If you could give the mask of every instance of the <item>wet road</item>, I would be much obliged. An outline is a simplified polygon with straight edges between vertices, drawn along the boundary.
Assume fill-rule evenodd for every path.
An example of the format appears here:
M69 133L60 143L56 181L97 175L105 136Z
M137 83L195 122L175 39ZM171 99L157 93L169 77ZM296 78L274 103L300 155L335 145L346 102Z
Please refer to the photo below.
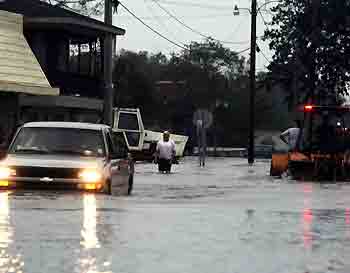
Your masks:
M259 162L252 168L240 159L211 159L205 169L197 168L197 162L188 157L181 165L175 166L174 173L169 175L160 175L153 164L138 164L133 196L124 198L90 194L45 192L0 192L0 272L61 273L81 272L184 273L274 272L279 273L350 272L350 184L322 185L271 179L268 175L269 162Z

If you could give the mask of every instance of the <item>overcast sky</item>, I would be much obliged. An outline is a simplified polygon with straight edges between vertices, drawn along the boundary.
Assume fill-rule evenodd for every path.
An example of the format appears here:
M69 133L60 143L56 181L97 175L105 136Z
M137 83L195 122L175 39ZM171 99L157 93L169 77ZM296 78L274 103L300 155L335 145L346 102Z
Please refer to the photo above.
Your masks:
M248 48L250 41L250 15L248 11L242 10L239 16L233 16L233 8L236 3L241 8L250 8L251 0L221 0L217 1L201 0L156 0L166 9L192 28L204 34L220 40L242 44L223 44L233 50L238 51ZM122 3L148 24L172 40L180 44L188 44L192 41L201 41L203 37L187 29L170 17L152 0L121 0ZM126 35L118 40L118 49L122 48L135 51L139 51L144 50L155 53L160 51L167 54L173 52L178 52L180 49L153 33L127 13L122 7L119 7L118 14L114 16L114 24L127 30ZM257 53L257 70L261 70L269 63L261 53ZM257 18L257 35L260 36L264 33L265 26L260 14ZM271 60L271 54L266 43L258 41L259 46L268 59ZM268 22L271 18L269 13L263 12L264 19ZM258 6L263 4L266 0L258 0ZM244 56L249 56L249 50Z

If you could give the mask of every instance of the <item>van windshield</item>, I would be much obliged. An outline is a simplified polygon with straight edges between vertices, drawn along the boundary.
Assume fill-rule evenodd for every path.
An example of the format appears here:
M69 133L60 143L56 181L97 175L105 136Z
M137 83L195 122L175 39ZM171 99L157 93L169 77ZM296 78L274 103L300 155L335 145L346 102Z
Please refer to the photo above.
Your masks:
M68 128L56 128L30 127L22 128L16 137L15 140L10 149L10 153L15 154L66 154L79 156L100 157L105 155L102 133L101 131L84 129Z

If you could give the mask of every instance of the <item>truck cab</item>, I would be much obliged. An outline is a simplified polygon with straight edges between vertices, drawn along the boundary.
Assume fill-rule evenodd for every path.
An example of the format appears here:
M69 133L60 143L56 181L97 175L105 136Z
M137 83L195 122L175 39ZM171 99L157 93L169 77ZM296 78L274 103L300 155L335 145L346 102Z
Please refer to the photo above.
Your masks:
M44 187L48 189L65 188L71 188L89 191L95 191L118 195L126 195L131 193L133 184L134 168L133 162L128 154L128 149L124 137L120 132L115 132L107 125L72 122L33 122L24 124L17 132L9 148L7 155L0 163L0 187L6 188L27 187Z

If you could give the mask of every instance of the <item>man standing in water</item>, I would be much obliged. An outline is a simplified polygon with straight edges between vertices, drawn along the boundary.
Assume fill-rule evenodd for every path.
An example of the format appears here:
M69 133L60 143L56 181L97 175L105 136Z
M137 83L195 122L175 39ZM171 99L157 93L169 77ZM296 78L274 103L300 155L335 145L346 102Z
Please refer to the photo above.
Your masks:
M163 139L158 141L156 149L156 159L158 164L158 168L160 173L170 173L171 169L171 166L176 154L175 145L174 141L170 140L170 133L166 130L163 134Z
M296 120L294 121L296 126L290 128L285 131L280 135L280 139L285 143L289 145L289 151L294 151L298 149L300 144L301 132L302 125L300 120Z

